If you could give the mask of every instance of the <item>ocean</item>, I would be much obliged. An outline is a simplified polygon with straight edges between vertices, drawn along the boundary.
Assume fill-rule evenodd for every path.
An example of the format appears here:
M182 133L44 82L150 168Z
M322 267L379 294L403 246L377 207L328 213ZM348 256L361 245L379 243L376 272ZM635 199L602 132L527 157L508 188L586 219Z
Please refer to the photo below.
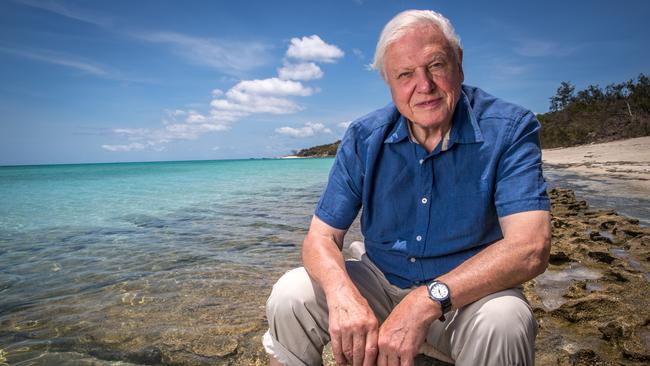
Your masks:
M0 364L22 365L249 364L264 356L260 353L259 338L265 330L264 304L274 282L285 271L300 264L299 250L316 203L325 185L333 158L167 162L0 167ZM640 214L647 224L647 202L622 199L612 204L641 208ZM547 173L554 185L573 184L574 179L552 170ZM361 239L357 223L345 241Z

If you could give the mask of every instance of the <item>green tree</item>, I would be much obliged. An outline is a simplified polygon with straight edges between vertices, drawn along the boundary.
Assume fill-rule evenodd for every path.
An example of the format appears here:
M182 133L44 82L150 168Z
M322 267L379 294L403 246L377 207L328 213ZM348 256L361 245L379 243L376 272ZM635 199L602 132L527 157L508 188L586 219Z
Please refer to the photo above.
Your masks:
M562 81L560 86L557 90L555 95L550 98L550 111L556 112L562 110L571 103L574 99L574 93L575 87L569 82Z

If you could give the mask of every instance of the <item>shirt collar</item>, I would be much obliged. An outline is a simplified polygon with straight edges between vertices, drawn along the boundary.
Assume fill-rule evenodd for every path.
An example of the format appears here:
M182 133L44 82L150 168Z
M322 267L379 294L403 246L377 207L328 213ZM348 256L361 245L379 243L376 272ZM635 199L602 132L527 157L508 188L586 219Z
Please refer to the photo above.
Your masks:
M397 122L388 136L384 141L384 143L396 143L408 138L409 134L406 118L400 114Z
M465 92L461 90L461 97L458 103L454 114L450 140L450 146L456 143L470 143L483 142L484 140L483 135L467 96Z
M484 138L465 92L461 90L461 97L457 103L452 122L452 127L445 137L449 139L447 148L451 147L454 143L468 143L483 142ZM406 118L400 114L399 119L383 143L397 143L409 138L409 132Z

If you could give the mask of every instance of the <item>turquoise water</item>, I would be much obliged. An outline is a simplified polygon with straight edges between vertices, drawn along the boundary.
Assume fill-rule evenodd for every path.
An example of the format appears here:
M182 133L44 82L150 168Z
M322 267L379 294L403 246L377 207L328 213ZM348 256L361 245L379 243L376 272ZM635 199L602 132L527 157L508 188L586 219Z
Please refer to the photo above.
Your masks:
M260 345L260 337L265 330L264 303L275 280L285 271L300 264L299 249L318 198L324 187L333 159L279 159L148 163L0 167L0 365L93 365L170 364L182 365L251 364L264 357ZM607 197L607 192L580 191L584 179L563 175L560 170L546 169L553 185L570 186L586 197ZM633 195L628 200L620 193L613 205L628 208L648 222L647 202ZM345 240L360 239L357 224Z
M127 216L147 215L159 216L194 207L206 208L216 204L228 204L244 198L256 200L262 205L279 198L277 194L292 193L321 187L331 165L331 159L294 159L290 160L241 160L151 163L69 165L6 167L0 168L0 196L3 202L0 212L0 230L5 231L28 231L69 225L85 227L94 226L128 227L131 223Z
M97 364L124 361L147 364L165 363L212 364L215 358L235 364L254 358L264 324L263 304L273 283L283 271L299 264L299 246L303 238L318 197L324 187L333 159L280 159L184 162L0 167L0 357L0 361L18 365L75 364ZM173 351L177 342L194 344L193 348ZM191 319L212 318L198 326ZM200 337L212 333L209 341ZM237 352L225 352L234 346Z

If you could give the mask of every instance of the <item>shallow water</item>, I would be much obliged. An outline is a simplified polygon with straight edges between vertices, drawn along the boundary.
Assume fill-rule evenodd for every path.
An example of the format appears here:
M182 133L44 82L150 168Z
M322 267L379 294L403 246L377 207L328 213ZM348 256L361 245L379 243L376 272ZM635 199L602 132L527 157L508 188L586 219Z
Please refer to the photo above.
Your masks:
M601 176L595 176L579 175L561 168L545 165L544 168L544 174L549 184L549 188L559 187L571 189L575 192L578 199L586 200L591 207L605 209L613 209L623 215L639 219L641 225L646 226L650 226L650 197L647 192L638 190L634 185L624 179L613 177L608 178ZM650 179L650 175L646 178Z
M130 164L112 164L0 168L0 343L1 355L12 364L58 365L63 358L69 364L89 364L99 359L157 361L156 355L119 354L123 352L141 352L147 344L170 348L186 341L191 349L185 353L212 357L233 347L232 335L255 334L263 324L263 313L260 309L273 283L283 271L299 264L299 246L303 238L318 197L324 186L333 159L302 159ZM211 333L213 347L201 350L200 336Z
M576 263L572 263L565 268L556 269L552 268L547 269L545 272L534 279L535 285L535 291L539 297L541 302L545 306L547 310L553 310L558 308L563 304L568 300L564 297L566 289L572 282L583 280L588 280L592 282L587 282L587 289L590 291L596 291L602 289L600 285L594 281L602 277L602 273L585 267Z
M627 250L623 248L611 248L610 251L614 256L619 258L623 260L629 264L631 268L642 273L646 279L646 280L650 281L650 272L644 272L640 263L636 260L632 258Z
M263 307L272 285L284 271L300 264L299 249L315 205L326 181L333 159L294 159L290 160L256 160L0 167L0 348L0 362L15 365L50 365L209 364L220 363L241 364L256 358L260 336L266 326ZM570 186L571 179L551 172L549 176L553 184ZM356 224L345 241L361 239ZM585 196L592 193L578 190L576 194Z

